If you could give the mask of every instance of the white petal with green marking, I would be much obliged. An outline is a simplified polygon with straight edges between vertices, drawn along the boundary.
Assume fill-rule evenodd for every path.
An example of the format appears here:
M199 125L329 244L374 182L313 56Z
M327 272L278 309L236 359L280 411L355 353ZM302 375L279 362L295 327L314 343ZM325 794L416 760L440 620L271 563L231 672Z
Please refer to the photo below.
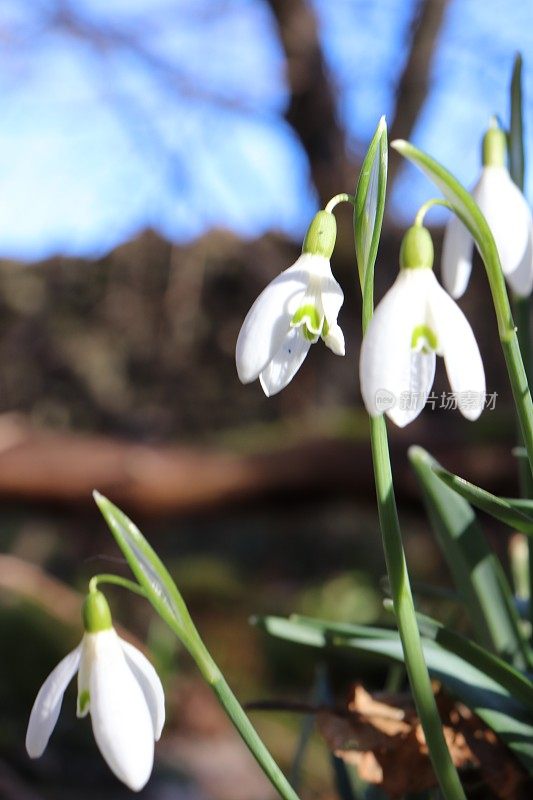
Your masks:
M86 632L79 646L61 661L46 680L38 694L31 713L26 738L26 748L31 758L42 756L57 721L65 689L78 670L78 687L77 716L82 717L90 714L94 736L102 755L115 775L134 791L140 790L149 779L153 764L154 742L160 736L165 717L163 689L155 670L142 653L119 637L112 627L94 632Z
M423 408L433 384L437 354L443 356L452 391L456 393L459 410L469 419L477 419L483 407L485 398L485 381L482 361L472 330L463 313L438 283L430 268L402 269L394 284L378 305L363 340L360 361L361 391L366 408L373 417L385 412L394 423L402 427L416 418Z
M329 261L325 256L312 253L303 253L295 264L272 281L259 296L248 313L241 328L236 345L236 362L239 378L245 384L258 378L266 395L270 396L279 392L291 381L305 359L311 345L321 338L336 355L344 355L344 337L337 323L337 317L343 302L343 292L332 274Z

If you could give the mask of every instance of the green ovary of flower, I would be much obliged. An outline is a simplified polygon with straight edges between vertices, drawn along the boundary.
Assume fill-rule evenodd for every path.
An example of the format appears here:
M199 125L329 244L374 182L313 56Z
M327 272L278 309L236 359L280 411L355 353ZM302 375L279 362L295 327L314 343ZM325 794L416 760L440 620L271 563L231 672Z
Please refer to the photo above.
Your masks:
M433 330L423 323L413 329L411 340L411 348L415 350L422 349L424 352L437 351L438 342L437 337Z
M329 328L323 314L321 314L316 306L311 304L306 304L298 309L293 316L291 320L291 327L299 327L304 337L309 341L313 343L321 336L327 336Z
M88 690L83 690L80 694L78 700L78 706L80 714L84 714L89 704L90 700L90 694Z

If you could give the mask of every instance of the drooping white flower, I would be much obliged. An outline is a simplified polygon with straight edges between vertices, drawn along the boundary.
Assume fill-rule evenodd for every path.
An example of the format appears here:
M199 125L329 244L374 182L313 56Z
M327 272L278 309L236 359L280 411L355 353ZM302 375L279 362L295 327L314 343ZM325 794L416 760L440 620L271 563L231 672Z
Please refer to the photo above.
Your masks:
M524 196L512 180L505 164L506 152L505 133L498 128L491 128L484 137L484 164L479 180L472 190L472 194L485 217L495 239L504 275L517 296L528 296L533 288L533 223L531 210ZM473 239L463 223L454 215L446 226L443 244L442 265L442 275L444 286L453 297L458 298L464 293L470 277L473 253Z
M163 690L155 669L140 651L118 636L111 624L110 614L106 617L101 593L96 600L104 610L103 623L106 627L95 630L86 630L81 643L54 668L40 689L31 712L26 738L26 749L31 758L42 756L58 719L65 690L76 672L78 676L77 717L84 717L90 712L94 736L103 757L114 774L132 790L139 791L149 779L153 767L154 743L160 737L165 717Z
M396 280L377 307L366 332L360 353L360 378L363 400L370 415L375 416L385 412L396 425L403 427L418 416L425 404L433 383L437 355L443 356L452 392L453 403L467 419L474 420L479 417L485 403L485 379L482 361L473 332L464 314L439 284L432 270L433 250L429 233L424 228L412 228L407 232L404 243L411 237L419 240L416 248L402 247L402 267ZM425 242L420 248L420 237L426 238Z
M343 301L343 292L332 274L329 260L335 241L335 219L331 213L322 211L313 220L305 240L302 254L292 266L281 273L266 287L253 304L242 325L236 344L236 365L239 378L245 384L258 378L266 395L270 396L282 390L292 379L303 362L311 345L321 338L336 355L344 355L344 336L336 321Z

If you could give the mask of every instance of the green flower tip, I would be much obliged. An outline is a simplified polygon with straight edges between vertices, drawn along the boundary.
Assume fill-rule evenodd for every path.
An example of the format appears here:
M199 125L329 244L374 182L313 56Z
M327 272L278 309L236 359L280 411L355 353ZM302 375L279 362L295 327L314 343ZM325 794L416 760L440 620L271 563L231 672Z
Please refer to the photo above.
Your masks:
M484 136L482 142L482 162L483 166L495 166L500 167L506 165L507 155L507 137L505 132L498 124L496 118L492 118L489 127Z
M432 268L433 264L434 254L433 244L431 236L427 228L420 225L415 225L408 229L403 238L400 251L400 267L403 269L426 268Z
M328 211L322 211L318 212L313 219L308 229L303 243L302 252L322 256L328 259L330 258L335 245L337 228L334 215Z
M112 628L112 619L110 610L106 599L101 591L97 590L89 593L85 599L82 610L82 615L85 632L94 633Z

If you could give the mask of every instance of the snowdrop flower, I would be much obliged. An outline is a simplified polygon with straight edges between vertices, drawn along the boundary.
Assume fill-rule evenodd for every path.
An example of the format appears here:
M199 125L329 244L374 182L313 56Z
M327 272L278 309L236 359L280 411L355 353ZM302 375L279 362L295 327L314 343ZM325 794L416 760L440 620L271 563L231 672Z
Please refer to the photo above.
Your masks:
M100 591L89 593L84 606L85 632L81 643L56 666L40 689L31 712L26 738L26 749L31 758L39 758L44 751L59 716L64 693L74 674L78 672L77 717L84 717L90 712L94 736L104 758L113 773L131 789L137 792L145 785L152 771L155 740L159 739L165 719L164 698L161 683L153 667L141 652L118 636L112 625L111 616L106 599Z
M533 287L533 225L531 211L525 198L513 181L505 165L507 150L505 133L499 127L490 127L483 140L483 166L480 179L472 190L472 194L485 217L494 236L504 274L515 295L528 297ZM458 298L464 293L469 280L472 266L473 240L469 232L459 219L454 215L447 224L443 243L442 272L444 286L453 297Z
M337 323L337 317L343 301L343 292L332 274L329 261L336 239L336 223L333 214L322 210L315 217L305 237L302 254L292 266L281 273L266 287L253 304L242 325L236 345L236 367L241 382L248 383L258 378L266 395L271 396L282 390L292 379L303 362L311 345L321 338L336 355L344 355L344 335Z
M456 407L470 420L475 420L481 413L485 400L485 376L479 350L469 323L456 304L438 283L432 270L433 246L429 232L421 226L414 226L407 231L403 241L400 256L401 269L395 282L378 305L365 334L360 355L360 376L362 396L368 413L374 417L384 412L401 428L416 418L424 406L434 380L436 355L443 356Z

